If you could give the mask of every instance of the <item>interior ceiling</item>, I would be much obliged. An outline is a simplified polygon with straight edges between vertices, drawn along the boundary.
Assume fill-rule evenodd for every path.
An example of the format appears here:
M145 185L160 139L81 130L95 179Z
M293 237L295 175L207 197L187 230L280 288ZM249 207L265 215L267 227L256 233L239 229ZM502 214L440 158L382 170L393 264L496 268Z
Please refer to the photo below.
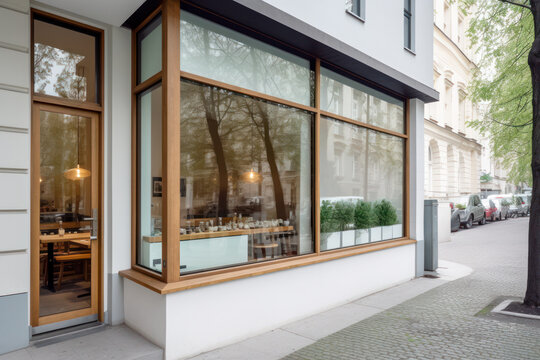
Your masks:
M99 21L112 25L120 26L143 4L145 0L39 0L39 2Z

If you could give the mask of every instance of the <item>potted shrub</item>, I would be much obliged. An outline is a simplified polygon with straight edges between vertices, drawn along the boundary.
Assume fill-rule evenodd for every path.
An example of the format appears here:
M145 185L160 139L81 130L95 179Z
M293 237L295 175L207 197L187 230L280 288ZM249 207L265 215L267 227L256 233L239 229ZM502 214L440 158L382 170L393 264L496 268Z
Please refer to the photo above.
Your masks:
M340 231L340 247L354 246L355 242L355 232L352 227L354 223L354 217L355 207L353 202L347 201L337 201L334 206L334 219Z
M334 215L334 208L331 202L327 200L323 200L321 204L320 211L320 222L321 244L321 250L327 250L337 248L339 247L340 239L340 235L338 231L337 233L338 228L335 222Z
M373 225L374 221L373 217L373 213L371 203L364 201L358 201L355 207L354 218L354 222L356 230L355 237L355 244L361 244L368 243L370 240L369 230Z
M395 207L391 203L390 201L384 199L377 203L374 208L374 212L377 219L377 223L382 229L382 235L381 240L387 240L393 238L393 225L398 223L397 215Z

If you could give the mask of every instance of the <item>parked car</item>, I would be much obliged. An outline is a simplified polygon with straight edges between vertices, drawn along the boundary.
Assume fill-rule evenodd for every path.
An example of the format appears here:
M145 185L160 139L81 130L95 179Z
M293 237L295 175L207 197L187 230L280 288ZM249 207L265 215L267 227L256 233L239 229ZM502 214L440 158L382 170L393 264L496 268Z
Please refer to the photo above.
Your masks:
M495 205L497 209L495 213L495 218L499 220L506 219L504 220L508 219L509 215L509 205L506 205L506 202L502 201L503 200L498 198L494 198L489 200L495 204Z
M509 206L508 213L508 217L515 217L522 216L526 215L528 211L526 207L524 207L524 202L522 198L518 196L514 196L513 194L501 194L499 195L492 195L488 196L488 199L498 199L502 202L506 202Z
M525 215L528 215L530 212L530 207L531 203L532 195L528 194L516 194L516 197L520 197L522 200L522 204L524 208Z
M451 209L451 232L455 232L458 231L461 225L459 213L460 212L455 210L458 210L453 206L452 202L450 205Z
M483 206L485 207L485 217L486 219L491 221L500 220L496 215L498 209L497 208L493 201L488 199L482 199L481 201Z
M480 225L486 224L485 209L478 195L470 195L458 198L451 200L451 206L454 212L458 212L457 216L459 216L460 223L465 229L470 229L475 221Z

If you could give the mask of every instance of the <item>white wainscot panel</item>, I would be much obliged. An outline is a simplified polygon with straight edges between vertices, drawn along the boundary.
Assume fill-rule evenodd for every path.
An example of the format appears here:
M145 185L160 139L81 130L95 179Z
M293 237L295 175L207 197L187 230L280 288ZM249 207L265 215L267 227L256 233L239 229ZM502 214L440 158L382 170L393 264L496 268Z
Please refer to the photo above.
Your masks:
M28 213L0 213L0 252L24 250L28 249L29 243L29 217Z
M0 84L22 87L27 89L29 85L30 74L29 65L29 53L25 53L13 50L2 48L0 48L0 65Z
M9 127L28 129L30 121L30 97L28 93L23 93L0 89L0 126Z
M290 322L318 313L403 282L412 279L415 273L415 245L408 245L277 272L169 294L166 295L166 359L176 359L191 356L251 337L279 327ZM130 301L126 294L126 304ZM126 312L126 323L129 316Z
M29 168L30 155L29 154L30 149L29 146L29 135L24 133L6 132L0 131L0 154L5 154L0 157L0 168L27 169Z
M29 185L29 174L0 173L0 210L27 210L29 206L28 202L30 190Z
M0 10L0 24L2 24L2 29L10 29L7 31L0 31L0 42L28 49L30 44L29 27L29 16L13 10L5 9Z
M19 253L0 253L0 296L20 293L29 291L29 256L27 252L21 252Z

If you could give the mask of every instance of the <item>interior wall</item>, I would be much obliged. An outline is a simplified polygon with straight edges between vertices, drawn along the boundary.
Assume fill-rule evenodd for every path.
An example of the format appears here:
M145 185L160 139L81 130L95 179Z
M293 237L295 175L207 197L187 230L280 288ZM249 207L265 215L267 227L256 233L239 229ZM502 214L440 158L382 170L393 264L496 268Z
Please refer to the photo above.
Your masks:
M28 324L30 275L29 250L30 241L29 224L30 193L30 74L28 70L30 66L30 33L29 0L0 0L0 155L0 320L0 354L27 346L29 338L28 333Z

